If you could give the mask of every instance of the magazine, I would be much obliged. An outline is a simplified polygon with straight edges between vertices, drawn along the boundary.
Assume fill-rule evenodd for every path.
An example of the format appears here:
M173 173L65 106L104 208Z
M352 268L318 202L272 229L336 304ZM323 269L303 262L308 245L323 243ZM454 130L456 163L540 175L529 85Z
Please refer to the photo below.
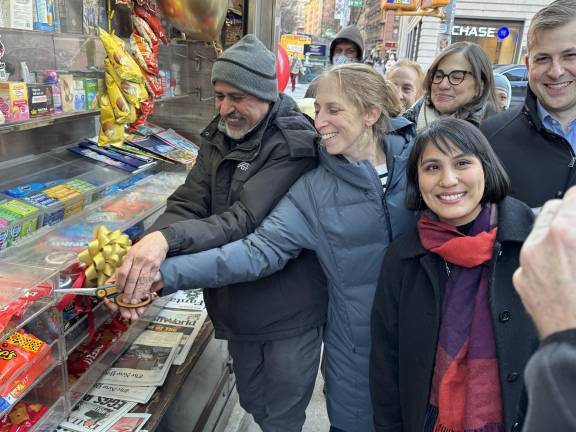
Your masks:
M61 426L72 431L83 432L104 432L117 420L133 408L137 403L115 399L89 395L86 395L76 406L70 413L68 419L61 423Z
M196 156L189 151L173 147L162 140L153 135L146 137L139 137L133 136L129 139L129 143L141 149L151 152L168 160L185 164L189 164L195 162Z
M135 386L158 386L163 384L173 361L182 337L182 333L168 333L146 330L141 334L121 357L117 360L115 364L104 373L99 382L105 384L129 384Z
M157 387L153 386L146 387L142 386L134 386L122 385L106 384L98 382L88 391L88 394L95 396L107 397L144 404L148 402L154 393Z
M180 365L184 363L195 339L206 318L206 311L183 310L169 309L166 308L161 310L148 327L149 330L160 332L174 333L178 332L183 334L173 364Z
M107 432L139 432L143 426L151 416L151 414L145 413L130 413L123 416L115 422Z
M188 290L182 290L178 291L168 298L168 301L164 308L178 309L199 310L204 310L205 306L202 289L192 289Z
M163 131L154 133L154 135L174 147L179 149L186 150L192 153L197 157L198 155L199 147L194 143L176 132L172 129L168 129Z

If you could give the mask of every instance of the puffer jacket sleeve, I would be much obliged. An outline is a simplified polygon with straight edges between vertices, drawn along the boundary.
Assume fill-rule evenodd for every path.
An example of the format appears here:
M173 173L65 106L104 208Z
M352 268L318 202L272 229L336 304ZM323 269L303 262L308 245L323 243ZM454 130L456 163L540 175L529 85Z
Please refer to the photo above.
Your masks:
M397 242L393 242L390 247L385 257L373 304L371 319L371 348L369 372L371 398L373 409L375 432L402 432L402 425L398 379L398 302L402 281L401 263L397 253Z
M316 233L315 218L310 218L312 204L307 193L304 178L297 182L287 195L282 199L278 205L264 220L254 233L245 238L215 249L197 253L172 257L166 260L161 268L164 284L164 295L183 289L198 288L215 288L231 284L255 280L272 274L282 269L290 259L297 257L302 249L314 250L316 243Z
M182 190L178 190L170 199L166 213L178 216L178 220L171 223L160 230L169 243L169 255L186 254L214 248L242 238L254 230L300 176L315 167L316 159L312 150L309 157L293 157L287 145L277 145L266 164L245 183L240 198L222 213L210 215L210 177L199 178L200 173L208 171L201 166L199 172L189 176ZM185 216L186 200L192 211L189 217ZM159 222L169 221L169 215Z

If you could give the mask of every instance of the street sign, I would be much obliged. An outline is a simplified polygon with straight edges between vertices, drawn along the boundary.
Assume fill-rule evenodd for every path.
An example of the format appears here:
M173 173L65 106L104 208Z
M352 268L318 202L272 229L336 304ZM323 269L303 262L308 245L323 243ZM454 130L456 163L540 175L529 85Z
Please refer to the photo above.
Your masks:
M326 55L326 45L320 44L307 44L305 45L304 46L304 53L305 55L309 53L312 56L320 56L325 57Z

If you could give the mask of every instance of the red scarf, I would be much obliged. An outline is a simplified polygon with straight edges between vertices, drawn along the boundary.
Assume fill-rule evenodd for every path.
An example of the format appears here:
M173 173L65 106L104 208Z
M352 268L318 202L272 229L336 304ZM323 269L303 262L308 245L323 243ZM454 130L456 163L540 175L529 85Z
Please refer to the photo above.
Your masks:
M503 418L495 340L489 304L488 279L488 264L492 257L497 229L490 226L490 206L483 209L474 222L470 235L464 235L451 225L432 219L423 213L417 224L421 243L428 250L439 255L447 262L453 264L444 292L439 336L432 385L424 430L438 432L503 432Z

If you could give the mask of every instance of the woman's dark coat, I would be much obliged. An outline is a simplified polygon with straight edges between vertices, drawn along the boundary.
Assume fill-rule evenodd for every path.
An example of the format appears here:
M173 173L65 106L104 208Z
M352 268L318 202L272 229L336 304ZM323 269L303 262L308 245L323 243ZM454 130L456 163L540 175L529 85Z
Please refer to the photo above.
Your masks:
M376 432L421 432L428 403L441 318L441 310L443 291L448 277L444 260L440 256L423 249L416 229L399 237L393 241L385 258L372 312L372 349L370 361L370 384ZM538 347L538 335L512 284L512 275L519 265L520 249L532 226L533 214L527 206L512 198L506 198L498 207L498 232L489 276L490 307L495 336L506 431L519 430L517 411L523 388L523 370L530 356Z

